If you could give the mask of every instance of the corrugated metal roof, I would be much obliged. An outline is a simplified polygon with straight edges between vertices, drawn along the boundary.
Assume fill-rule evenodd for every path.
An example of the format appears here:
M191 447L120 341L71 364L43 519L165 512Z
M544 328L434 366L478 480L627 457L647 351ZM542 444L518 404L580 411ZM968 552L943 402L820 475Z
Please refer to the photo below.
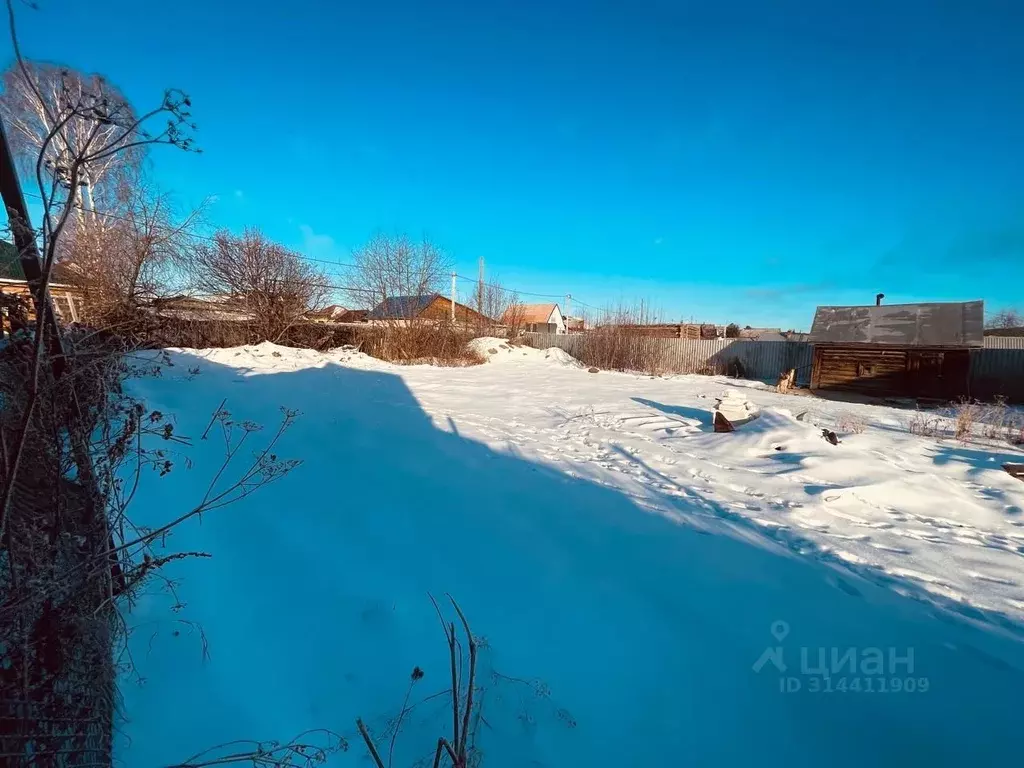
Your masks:
M372 320L397 319L411 319L417 317L439 294L434 293L430 294L390 297L378 305L369 313L368 318Z
M817 308L809 340L813 343L861 343L894 346L921 346L980 347L984 346L983 333L984 305L982 301L910 304L873 306L825 306Z
M548 323L551 314L558 305L554 303L547 303L543 304L530 304L518 305L517 311L520 315L520 322L524 324L544 324ZM511 318L509 312L512 310L507 310L503 319L506 324L510 324Z

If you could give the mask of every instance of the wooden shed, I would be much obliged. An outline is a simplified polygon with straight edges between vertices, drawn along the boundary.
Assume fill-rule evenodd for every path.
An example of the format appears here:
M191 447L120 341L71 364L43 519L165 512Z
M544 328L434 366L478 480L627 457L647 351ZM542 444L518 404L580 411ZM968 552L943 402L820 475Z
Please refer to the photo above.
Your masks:
M984 307L982 300L958 303L933 303L890 305L817 307L809 341L814 345L811 390L842 391L870 395L953 399L969 396L970 350L984 346L983 333Z

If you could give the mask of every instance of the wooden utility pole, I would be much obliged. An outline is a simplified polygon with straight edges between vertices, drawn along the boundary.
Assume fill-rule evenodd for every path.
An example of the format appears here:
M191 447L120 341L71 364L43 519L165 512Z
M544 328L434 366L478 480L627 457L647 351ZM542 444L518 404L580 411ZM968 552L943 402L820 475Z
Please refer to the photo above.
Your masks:
M451 321L454 323L456 319L456 314L455 309L457 284L456 286L457 274L453 271L451 274L451 296L450 300L451 306Z

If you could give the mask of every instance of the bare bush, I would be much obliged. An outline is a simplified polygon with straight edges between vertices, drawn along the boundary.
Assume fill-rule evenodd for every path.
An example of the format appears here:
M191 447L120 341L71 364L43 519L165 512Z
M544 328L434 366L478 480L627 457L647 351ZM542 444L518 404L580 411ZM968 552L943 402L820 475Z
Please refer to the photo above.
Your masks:
M501 284L500 278L494 277L491 282L478 285L476 295L476 308L480 316L477 320L476 327L476 332L481 335L494 335L498 330L496 326L504 323L504 319L513 300L517 300L517 294L504 288Z
M907 428L910 433L915 435L929 437L940 437L944 435L946 430L945 423L945 419L940 415L922 411L916 411L907 419Z
M638 332L637 328L659 322L659 316L645 302L641 301L631 305L623 305L605 312L602 322L583 336L578 357L584 364L608 370L633 371L647 373L651 375L661 375L672 369L665 355L665 348L659 339L649 337Z
M467 346L476 334L446 322L429 324L418 323L407 326L385 326L363 336L361 350L372 356L391 362L406 364L427 364L457 367L482 363L483 359Z
M303 260L300 255L270 240L257 229L249 228L239 237L222 230L214 236L211 244L197 248L192 265L192 283L197 290L209 296L221 298L248 314L251 327L263 339L276 342L295 324L301 322L308 311L322 307L328 295L327 280L313 265Z
M867 422L859 415L854 413L846 412L840 414L836 423L836 429L841 432L861 434L867 429Z
M372 308L389 302L389 310L383 319L387 321L411 323L416 321L414 302L401 300L410 297L419 297L443 292L445 280L451 270L451 260L442 250L428 240L414 242L405 235L392 236L378 234L354 254L354 266L351 278L354 301L365 302Z
M519 299L518 293L513 292L510 296L506 307L502 315L502 323L507 329L507 336L510 342L514 343L518 342L522 334L526 316L525 306Z
M124 515L145 468L166 474L174 463L169 456L149 453L144 447L147 438L181 444L171 425L139 405L121 400L117 385L128 350L109 333L76 331L69 339L57 326L48 287L71 221L84 218L81 192L112 172L110 167L156 143L192 149L188 96L168 90L157 107L141 115L98 83L72 87L62 73L56 94L45 92L21 54L15 30L13 1L7 0L12 42L25 87L20 96L45 128L32 169L42 206L42 227L34 231L22 211L10 210L11 226L31 292L35 319L0 351L0 636L0 752L6 764L61 765L110 765L116 690L115 648L127 625L119 609L140 585L158 576L162 565L191 553L153 554L157 539L201 507L222 507L290 469L265 453L228 488L215 488L191 511L155 531L141 531ZM230 450L232 458L241 446L240 440Z
M968 442L974 437L976 424L982 414L982 408L979 403L964 399L953 409L954 427L954 435L957 440Z
M189 267L194 248L194 236L203 219L205 205L179 215L170 195L157 189L150 179L134 173L119 177L112 211L95 214L73 228L62 250L61 264L63 280L79 288L82 294L83 319L94 326L115 323L137 314L140 308L180 290L180 275Z
M391 236L378 234L354 255L355 268L350 280L353 284L353 298L368 299L375 310L371 315L371 325L381 329L380 335L369 340L362 351L389 361L405 363L426 362L443 365L466 365L481 362L480 358L466 347L475 330L478 334L487 320L471 310L459 306L453 314L451 306L440 299L445 279L451 268L450 258L439 248L429 241L414 242L405 235Z

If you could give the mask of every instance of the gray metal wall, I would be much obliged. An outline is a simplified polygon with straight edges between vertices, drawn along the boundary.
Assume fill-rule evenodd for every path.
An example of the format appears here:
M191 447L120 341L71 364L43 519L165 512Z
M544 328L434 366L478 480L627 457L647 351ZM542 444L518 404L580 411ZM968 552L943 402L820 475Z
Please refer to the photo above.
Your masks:
M813 356L813 345L807 342L763 341L735 339L696 340L649 338L638 338L631 342L659 352L659 367L669 373L723 373L731 360L738 359L743 365L746 377L774 383L782 372L792 368L797 370L796 383L809 386ZM971 350L970 396L980 398L990 398L1001 395L1018 402L1024 402L1024 338L986 337L984 349ZM538 348L559 347L579 359L585 335L528 334L531 344Z
M691 340L681 339L637 338L629 342L659 351L659 366L671 373L722 373L733 359L741 362L747 378L764 380L774 383L782 372L792 368L797 368L796 383L809 385L812 360L812 345L805 342L760 341L737 339ZM581 357L585 335L529 334L531 344L538 348L559 347L575 357Z

